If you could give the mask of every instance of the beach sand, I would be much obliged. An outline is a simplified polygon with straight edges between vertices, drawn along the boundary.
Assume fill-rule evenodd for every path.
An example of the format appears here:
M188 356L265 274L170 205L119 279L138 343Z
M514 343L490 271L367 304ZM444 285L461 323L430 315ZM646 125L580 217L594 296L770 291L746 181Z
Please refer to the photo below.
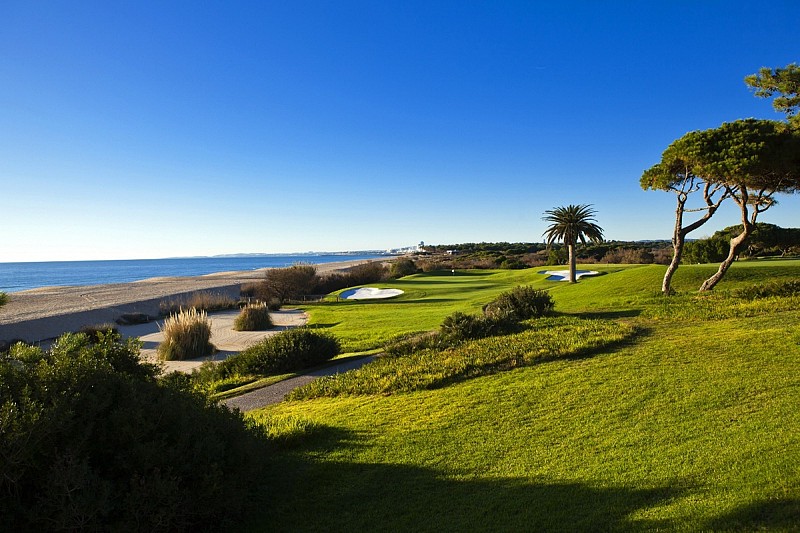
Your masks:
M9 302L0 309L0 340L20 340L35 342L54 338L67 331L76 331L85 326L113 322L122 315L128 313L144 313L156 317L159 312L159 304L164 300L174 299L199 291L227 294L238 299L241 284L262 281L268 268L250 271L217 273L194 277L155 278L129 283L83 286L41 288L9 294ZM369 261L365 259L315 265L319 273L344 270Z

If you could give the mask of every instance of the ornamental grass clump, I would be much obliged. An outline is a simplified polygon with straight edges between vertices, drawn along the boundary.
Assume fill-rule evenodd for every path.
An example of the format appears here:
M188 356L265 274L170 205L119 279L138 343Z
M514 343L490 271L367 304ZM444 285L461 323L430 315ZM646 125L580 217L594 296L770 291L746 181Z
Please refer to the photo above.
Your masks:
M255 304L250 304L242 308L241 312L234 321L234 330L239 331L260 331L269 329L273 327L273 323L269 314L269 310L267 305L263 303L257 303Z
M193 307L187 310L182 309L165 320L164 325L160 328L164 336L164 341L158 346L158 355L163 360L181 360L208 356L214 353L215 347L210 343L211 331L211 326L205 311L199 311Z

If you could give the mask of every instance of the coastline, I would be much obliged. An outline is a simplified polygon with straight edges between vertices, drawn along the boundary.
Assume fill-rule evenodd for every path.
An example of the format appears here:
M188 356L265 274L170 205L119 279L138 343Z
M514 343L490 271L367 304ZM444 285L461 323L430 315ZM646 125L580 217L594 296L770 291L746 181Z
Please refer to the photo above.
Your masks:
M248 271L221 272L191 277L159 277L127 283L82 286L46 287L11 293L7 304L0 309L0 340L23 340L27 342L36 342L57 337L67 331L76 331L86 325L113 322L124 313L144 313L154 316L158 315L160 302L166 299L174 299L199 291L208 291L227 294L238 299L241 284L262 281L269 268ZM361 259L315 265L319 274L348 269L360 264L386 259Z

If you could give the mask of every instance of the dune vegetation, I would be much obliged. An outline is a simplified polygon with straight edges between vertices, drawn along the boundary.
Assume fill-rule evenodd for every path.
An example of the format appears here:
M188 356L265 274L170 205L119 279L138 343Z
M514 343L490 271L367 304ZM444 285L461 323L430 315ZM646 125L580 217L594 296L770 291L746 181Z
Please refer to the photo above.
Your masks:
M248 415L291 443L276 453L270 502L248 520L252 530L360 530L748 530L792 530L800 520L800 408L800 298L795 291L800 261L737 262L712 294L697 294L696 287L717 269L715 265L683 265L673 279L674 296L664 297L659 290L665 266L591 265L604 274L575 284L546 281L538 269L420 274L382 284L405 292L393 300L366 302L326 302L306 306L314 325L336 336L349 351L374 349L393 336L435 329L453 312L473 313L502 292L521 284L548 290L555 302L555 315L521 322L518 331L406 357L385 358L356 372L318 382L295 392L293 400ZM774 289L756 290L768 282Z

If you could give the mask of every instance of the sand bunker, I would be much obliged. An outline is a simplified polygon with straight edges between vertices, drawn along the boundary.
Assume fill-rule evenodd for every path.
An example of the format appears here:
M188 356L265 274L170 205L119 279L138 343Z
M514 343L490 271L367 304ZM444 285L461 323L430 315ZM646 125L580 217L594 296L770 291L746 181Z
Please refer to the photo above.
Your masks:
M397 289L383 289L368 287L363 288L351 289L340 293L340 297L344 299L351 300L382 299L394 297L403 294L404 291Z
M554 281L569 281L569 270L563 270L561 271L540 271L539 274L547 274L548 276L545 280ZM597 275L600 273L596 271L580 270L576 270L576 280L582 278L580 277Z

